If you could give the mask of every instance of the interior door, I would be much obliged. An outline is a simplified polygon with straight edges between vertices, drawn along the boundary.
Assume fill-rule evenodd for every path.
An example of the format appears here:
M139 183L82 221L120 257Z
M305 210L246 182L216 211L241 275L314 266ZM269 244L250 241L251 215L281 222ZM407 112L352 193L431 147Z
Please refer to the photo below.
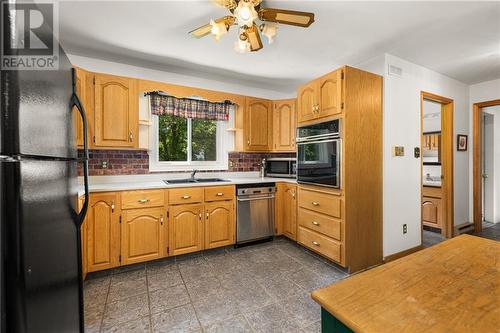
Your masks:
M95 146L106 147L136 147L138 142L137 138L138 118L138 102L136 94L135 80L127 78L101 74L95 74L95 112L94 116L95 140Z
M178 255L203 250L203 223L202 219L203 209L203 205L193 204L195 205L189 205L171 206L169 214L169 247L170 255Z
M284 152L289 151L294 152L295 150L296 123L295 108L295 99L275 101L274 105L273 134L273 149L276 151L282 151Z
M205 205L206 222L205 225L205 249L209 249L234 244L235 240L235 227L234 204L231 200L226 202L219 202Z
M107 269L119 266L120 244L120 236L119 213L117 209L117 197L116 193L93 193L90 197L89 206L87 214L87 245L88 271L90 272Z
M316 118L316 107L318 104L318 96L317 98L319 88L317 79L299 88L298 92L297 101L297 123L307 122Z
M483 124L483 161L482 165L483 169L482 173L483 185L483 221L495 222L495 213L494 209L495 205L495 193L494 178L500 176L500 175L494 175L495 143L496 143L494 138L496 134L494 126L494 117L498 116L483 112L484 117Z
M246 98L246 128L247 150L254 151L266 151L270 150L272 141L272 109L270 101L262 99L252 98Z
M122 264L130 264L157 259L163 256L166 248L164 240L164 227L166 224L164 210L161 206L156 208L146 208L125 210L122 212L121 243Z

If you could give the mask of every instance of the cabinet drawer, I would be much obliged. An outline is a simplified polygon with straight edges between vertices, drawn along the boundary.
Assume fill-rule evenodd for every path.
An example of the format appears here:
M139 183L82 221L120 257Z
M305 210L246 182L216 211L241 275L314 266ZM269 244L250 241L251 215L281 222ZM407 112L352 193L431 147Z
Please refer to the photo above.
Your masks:
M169 190L169 204L173 205L177 204L192 203L199 203L203 201L203 188L199 187L194 188L178 188Z
M164 190L140 190L136 191L126 191L122 192L122 209L128 209L150 207L159 207L165 204L164 200L165 196L164 194Z
M442 196L442 191L441 187L437 187L423 186L422 190L422 194L424 197L441 198Z
M323 255L328 258L341 263L341 243L338 242L330 238L313 231L307 229L299 226L298 231L298 242L308 248Z
M330 237L334 238L339 241L342 240L341 235L341 221L337 219L324 215L303 208L299 208L298 213L298 223L299 225L318 232Z
M325 193L308 190L299 187L299 199L298 197L299 206L313 211L318 212L332 216L332 217L341 218L341 198L337 196Z
M204 198L206 202L212 201L233 200L235 197L235 190L234 186L217 186L213 187L208 187L204 188L204 193L205 197Z

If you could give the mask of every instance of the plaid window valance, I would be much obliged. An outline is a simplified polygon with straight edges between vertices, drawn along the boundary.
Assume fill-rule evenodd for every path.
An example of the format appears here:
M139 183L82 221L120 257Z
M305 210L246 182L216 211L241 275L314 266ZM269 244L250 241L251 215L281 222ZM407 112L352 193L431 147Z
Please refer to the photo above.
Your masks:
M219 102L212 102L190 98L178 98L158 92L150 93L151 113L154 115L161 115L165 114L178 116L186 118L190 118L210 120L225 121L229 121L229 111L234 108L235 104L229 101Z

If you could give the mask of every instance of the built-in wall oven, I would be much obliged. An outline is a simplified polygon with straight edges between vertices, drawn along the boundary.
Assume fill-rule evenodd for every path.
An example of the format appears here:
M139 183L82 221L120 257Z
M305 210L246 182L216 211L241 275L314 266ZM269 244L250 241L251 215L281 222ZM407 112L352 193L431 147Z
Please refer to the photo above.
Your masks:
M341 121L338 119L332 121L311 125L304 126L298 128L297 149L297 182L302 183L337 188L341 188L341 174L340 170L342 153L341 150Z

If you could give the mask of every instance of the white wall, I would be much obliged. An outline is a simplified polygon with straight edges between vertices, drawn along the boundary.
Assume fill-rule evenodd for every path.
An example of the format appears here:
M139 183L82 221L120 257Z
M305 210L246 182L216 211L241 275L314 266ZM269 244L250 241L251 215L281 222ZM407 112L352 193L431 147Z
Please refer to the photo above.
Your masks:
M441 131L441 104L432 101L424 100L423 105L424 116L423 123L423 132L437 132Z
M268 89L264 89L246 86L242 84L237 84L191 76L176 73L160 71L147 68L134 66L126 64L108 61L76 55L67 54L72 64L87 70L103 73L130 77L134 78L164 82L174 84L220 91L249 96L274 99L279 99L290 98L290 95Z
M470 132L472 135L473 119L473 104L476 103L500 99L500 79L495 80L487 81L470 86L469 94L470 98L469 103L469 114ZM469 184L469 191L470 195L469 202L469 211L470 213L469 220L473 222L473 180L473 162L472 155L473 139L471 135L469 138L470 155L469 168L470 172L469 176L471 180Z
M384 85L384 257L417 246L421 244L421 199L420 159L413 157L413 147L420 147L420 91L425 91L449 98L454 99L454 141L457 134L469 134L469 117L468 113L469 95L469 87L465 84L423 67L388 54L385 55ZM456 225L468 221L469 217L468 201L469 173L469 153L454 150L454 195L455 203L454 212ZM405 146L405 157L392 157L391 148L396 145ZM401 77L388 74L389 65L394 65L402 69L403 73ZM408 225L408 233L403 235L402 230L403 223Z

